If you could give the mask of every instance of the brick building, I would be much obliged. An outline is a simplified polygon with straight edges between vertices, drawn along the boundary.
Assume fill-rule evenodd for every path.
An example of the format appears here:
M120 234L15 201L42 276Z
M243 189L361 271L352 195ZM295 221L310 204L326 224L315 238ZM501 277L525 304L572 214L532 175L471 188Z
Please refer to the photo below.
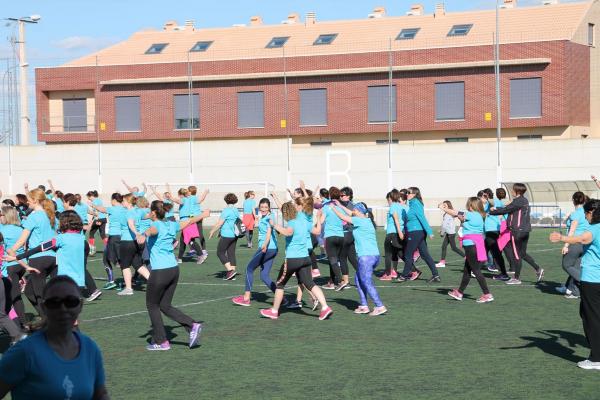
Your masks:
M417 4L403 16L390 16L380 7L363 20L320 22L312 12L303 18L293 13L279 25L264 25L259 17L253 17L248 25L219 29L196 28L191 20L182 27L170 21L159 31L138 31L126 41L62 66L36 69L36 83L38 140L49 143L169 140L246 138L289 137L298 145L338 142L379 143L387 141L390 127L395 141L485 141L495 139L496 113L494 64L495 10L452 13L439 6L430 14ZM515 0L506 0L500 12L500 49L503 137L508 140L600 137L600 94L596 25L600 22L600 4L593 1L563 4L550 0L538 7L520 7Z

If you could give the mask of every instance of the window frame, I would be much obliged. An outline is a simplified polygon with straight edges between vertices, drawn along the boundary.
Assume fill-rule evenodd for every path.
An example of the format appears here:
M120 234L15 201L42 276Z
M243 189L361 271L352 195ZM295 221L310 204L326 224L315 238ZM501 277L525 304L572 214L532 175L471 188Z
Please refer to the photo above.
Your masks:
M63 132L88 132L87 113L87 98L83 97L83 98L78 97L76 98L63 98L62 100L63 128ZM76 101L84 103L84 116L71 116L67 117L65 111L65 102L71 102ZM83 127L83 129L71 129L70 127L68 130L65 124L65 119L70 117L84 118L84 124L77 127Z
M400 31L395 40L414 40L416 36L419 32L422 29L419 27L417 28L405 28ZM415 33L411 36L413 37L405 37L401 36L406 32L413 32Z
M455 24L457 25L453 25L447 35L447 37L467 36L472 28L474 24ZM460 29L465 29L467 30L463 33L458 33L455 31Z
M334 33L330 34L320 34L317 38L313 43L313 45L329 45L333 43L337 37L338 35L338 33ZM331 37L331 39L327 42L322 42L321 39L325 37Z
M434 122L460 122L466 120L466 81L444 81L440 82L434 82ZM460 118L444 118L442 119L438 118L438 112L437 91L438 85L451 84L458 84L462 82L463 90L463 116Z
M389 83L384 85L369 85L367 88L367 123L370 125L380 125L392 123L392 124L396 124L398 120L398 102L397 85L395 84L392 85L393 97L392 120L390 122L388 119L380 121L372 121L369 111L370 107L370 102L369 89L374 88L384 88L387 90L387 94L389 97ZM385 111L387 115L389 110L389 109Z
M237 122L236 120L237 125L237 129L265 129L265 90L248 90L246 91L238 91L237 94ZM246 94L249 93L262 93L262 126L240 126L240 98L242 94Z
M324 127L328 126L329 121L328 106L328 92L327 88L303 88L299 90L299 127ZM302 105L302 92L315 91L324 92L325 96L325 124L303 124L302 111L303 110Z
M588 46L591 47L595 47L596 40L595 39L595 24L593 23L588 23L588 28L587 32L588 36Z
M146 55L150 55L161 54L164 49L170 44L168 43L153 43L146 51L144 54ZM159 46L158 50L154 51L150 51L156 47L157 46Z
M192 116L192 123L193 127L181 128L177 128L177 121L178 121L176 109L176 100L175 100L177 96L185 97L189 97L189 94L185 93L181 93L177 94L173 94L173 131L181 131L200 130L200 97L199 93L192 93L192 109L197 113L197 117ZM194 107L194 99L197 98L197 106L199 107ZM189 123L189 117L184 120ZM197 127L194 125L197 119ZM188 101L188 107L189 105L189 99Z
M115 96L114 99L115 115L115 132L122 133L137 133L142 132L142 127L141 104L141 96L137 95L128 95L124 96ZM138 98L138 130L118 130L118 125L117 98Z
M533 77L511 78L509 81L509 120L534 119L539 119L543 118L543 80L541 76L537 76ZM512 87L512 81L524 81L526 80L539 80L540 84L539 91L539 115L535 116L513 116L512 112L513 112L512 96L513 92Z
M211 47L214 42L215 41L199 41L194 44L194 46L188 51L191 52L205 52ZM203 44L207 46L203 48L196 49L196 47L200 45L201 44Z
M273 37L269 43L265 46L265 48L272 49L280 48L284 47L287 42L290 38L290 36L276 36L278 37ZM282 42L281 45L276 45L275 41L277 40L283 40L283 44Z

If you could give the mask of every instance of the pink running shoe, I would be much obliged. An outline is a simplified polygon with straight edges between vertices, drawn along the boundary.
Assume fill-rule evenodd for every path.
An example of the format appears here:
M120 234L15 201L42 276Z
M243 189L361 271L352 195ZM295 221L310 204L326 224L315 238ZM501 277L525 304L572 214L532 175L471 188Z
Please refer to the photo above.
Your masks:
M320 320L324 320L328 318L333 312L333 310L328 305L328 307L324 309L320 312L319 319Z
M261 316L262 316L266 318L273 319L273 320L278 319L278 313L269 308L270 309L261 309L260 312Z
M478 303L486 303L494 301L494 298L492 294L490 293L482 295L478 300L475 301Z
M461 301L463 300L463 294L459 291L456 289L451 290L453 291L448 292L448 295L456 300Z
M354 311L355 314L368 314L370 311L368 307L369 306L358 306Z
M315 278L319 277L321 276L320 271L319 269L313 269L312 272L312 277Z
M398 275L397 271L393 270L391 272L391 277L392 279L396 279L398 276Z
M250 300L245 300L243 295L239 296L232 298L232 302L237 305L246 307L250 306Z
M410 277L409 280L413 281L418 279L422 274L422 272L418 270L412 272Z
M373 311L370 314L369 312L369 316L375 316L382 315L388 312L385 306L380 306L382 307L374 307Z
M384 273L384 275L383 275L378 279L381 281L390 281L392 280L392 276Z

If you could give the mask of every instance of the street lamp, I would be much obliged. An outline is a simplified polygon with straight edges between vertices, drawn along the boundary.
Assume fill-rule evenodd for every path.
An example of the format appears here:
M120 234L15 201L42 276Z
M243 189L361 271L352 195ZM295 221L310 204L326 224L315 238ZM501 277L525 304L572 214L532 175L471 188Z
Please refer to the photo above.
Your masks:
M25 42L25 23L37 24L41 17L40 15L32 15L28 17L12 18L6 18L6 20L18 22L19 34L18 42L19 46L19 55L20 83L19 87L20 107L20 145L29 145L30 127L29 109L28 98L28 77L27 73L29 65L26 61Z

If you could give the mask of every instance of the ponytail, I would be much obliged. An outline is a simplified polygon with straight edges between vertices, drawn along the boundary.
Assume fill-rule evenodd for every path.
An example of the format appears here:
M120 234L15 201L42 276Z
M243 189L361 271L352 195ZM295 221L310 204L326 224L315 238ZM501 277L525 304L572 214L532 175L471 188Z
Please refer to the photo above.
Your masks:
M49 220L51 226L54 226L56 213L54 203L53 201L46 199L45 199L40 203L44 210Z
M165 205L162 201L158 200L154 200L151 204L151 211L154 212L158 220L162 220L164 219L166 214Z

